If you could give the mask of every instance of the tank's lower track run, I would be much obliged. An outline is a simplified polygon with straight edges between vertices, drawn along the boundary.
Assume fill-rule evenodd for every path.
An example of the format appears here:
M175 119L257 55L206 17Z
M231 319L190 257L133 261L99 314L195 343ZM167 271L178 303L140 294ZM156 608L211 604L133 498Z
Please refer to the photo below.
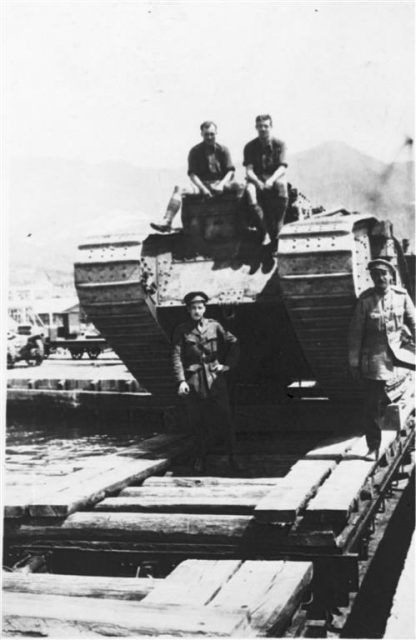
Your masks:
M162 406L172 405L175 398L170 362L169 341L152 314L153 303L150 295L146 292L140 258L140 242L129 237L112 237L107 240L101 237L98 241L80 246L78 260L75 266L75 280L80 302L82 307L112 348L139 382L152 394L152 402Z
M315 378L326 395L335 400L352 402L362 399L362 390L350 377L348 362L348 328L357 297L373 284L366 266L372 257L371 234L376 219L363 215L339 213L335 215L320 216L286 225L281 232L279 240L278 269L280 289L282 295L303 353ZM143 244L133 235L103 237L80 246L75 271L75 281L81 305L114 350L136 378L150 393L148 402L161 407L172 406L176 399L169 358L169 339L160 326L158 315L162 307L170 313L182 298L178 294L182 277L191 286L202 287L214 272L204 263L179 261L174 271L163 243L146 258ZM243 274L228 269L225 279L229 290L236 284L248 290L247 304L257 305L274 275ZM392 381L390 399L400 396L404 375L400 374ZM215 284L214 298L222 287L221 277ZM206 270L196 271L195 264L204 264ZM235 304L240 304L242 299L237 297ZM276 333L283 329L276 325Z
M303 352L317 380L328 397L338 400L352 401L361 397L362 391L353 382L349 373L348 356L348 334L350 321L357 298L364 291L373 285L366 265L371 259L370 232L374 219L357 215L337 215L312 219L286 225L280 234L278 261L281 290ZM406 376L400 373L391 383L391 397L401 392L401 383Z

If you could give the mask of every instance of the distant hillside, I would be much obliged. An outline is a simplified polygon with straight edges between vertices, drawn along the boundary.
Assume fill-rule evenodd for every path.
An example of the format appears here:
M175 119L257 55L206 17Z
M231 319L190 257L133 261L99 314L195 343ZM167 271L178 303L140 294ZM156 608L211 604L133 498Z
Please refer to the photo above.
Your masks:
M409 162L396 163L389 165L363 154L341 142L330 142L293 156L290 166L290 179L315 203L320 203L328 209L340 206L352 211L358 211L371 213L381 218L388 218L393 222L395 235L400 238L407 237L413 240L414 234L414 164Z
M10 257L10 276L12 285L26 282L31 272L36 280L37 274L45 272L59 284L72 278L72 266L77 243L87 235L133 229L147 235L150 221L161 217L173 186L186 178L184 169L154 169L138 168L124 162L107 162L95 165L60 159L14 159L10 167L9 201ZM360 210L391 219L397 236L413 238L413 164L397 162L389 172L387 165L363 154L343 143L330 142L290 157L289 178L315 204L321 204L328 208L341 206L350 210ZM244 175L240 166L237 175Z

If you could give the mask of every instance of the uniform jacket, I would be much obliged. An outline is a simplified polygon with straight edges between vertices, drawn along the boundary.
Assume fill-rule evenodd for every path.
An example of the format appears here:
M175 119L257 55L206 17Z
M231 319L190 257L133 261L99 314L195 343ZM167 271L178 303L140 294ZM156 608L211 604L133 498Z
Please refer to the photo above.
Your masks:
M172 354L174 375L177 383L186 381L200 397L206 397L215 392L215 388L225 386L225 381L222 373L217 373L213 370L218 362L231 368L235 366L238 360L239 350L237 338L231 333L225 330L220 323L211 319L204 319L201 331L191 320L178 326L174 332Z
M351 367L359 367L362 377L375 380L388 380L394 376L395 357L400 359L400 349L406 326L415 337L415 311L414 306L406 290L396 286L391 286L383 296L379 294L372 288L364 292L359 299L351 322L349 336L349 362Z

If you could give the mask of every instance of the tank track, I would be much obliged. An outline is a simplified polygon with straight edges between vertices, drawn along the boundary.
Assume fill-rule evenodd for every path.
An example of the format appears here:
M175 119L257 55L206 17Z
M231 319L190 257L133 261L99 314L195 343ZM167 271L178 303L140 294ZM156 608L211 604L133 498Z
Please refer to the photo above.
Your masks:
M132 235L118 236L112 235L95 239L79 246L78 256L75 265L75 283L81 305L88 317L95 325L132 374L149 393L149 405L164 407L174 405L176 395L171 372L169 340L157 322L155 314L151 288L148 283L148 273L141 260L141 241Z
M353 382L349 372L347 339L350 321L357 299L361 293L373 285L366 266L371 258L370 231L376 220L368 216L340 211L337 215L318 215L313 218L286 225L279 236L278 267L282 294L304 354L316 378L325 394L332 399L351 402L362 398L361 387ZM406 376L401 374L392 381L389 391L392 398L401 393L401 386Z

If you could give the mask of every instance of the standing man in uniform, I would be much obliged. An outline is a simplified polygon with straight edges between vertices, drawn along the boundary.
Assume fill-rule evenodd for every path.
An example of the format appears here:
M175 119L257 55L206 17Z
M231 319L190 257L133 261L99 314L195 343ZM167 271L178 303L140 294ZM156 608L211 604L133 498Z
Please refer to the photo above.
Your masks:
M273 249L277 248L277 237L283 225L288 204L288 187L286 177L287 162L286 157L286 146L284 142L272 136L272 119L269 114L256 116L255 124L258 136L245 145L243 163L246 168L246 177L247 181L246 192L250 212L264 235L269 234Z
M396 274L394 266L387 260L383 259L371 260L368 266L374 285L360 296L350 325L349 342L349 360L352 376L357 380L362 379L365 386L364 413L363 417L364 429L368 447L368 456L377 458L381 440L381 429L380 424L384 409L389 402L386 392L386 383L394 377L395 366L400 366L402 337L406 327L415 337L415 311L414 306L406 290L393 284Z
M225 330L219 322L204 317L208 300L208 296L203 292L189 292L184 299L189 317L188 321L176 327L173 337L173 349L172 353L174 374L178 387L178 394L185 399L189 421L195 433L197 444L197 457L195 463L195 470L201 472L205 467L205 460L210 443L214 441L217 430L221 430L223 439L227 441L230 464L236 471L238 467L235 458L235 435L229 400L226 380L224 374L236 365L239 353L237 337Z
M188 158L188 175L192 184L186 187L175 186L174 191L169 201L162 223L151 223L151 228L163 233L171 231L173 220L182 205L182 196L190 194L200 194L208 199L227 191L236 191L240 189L240 185L233 181L235 169L231 159L230 153L227 147L216 142L217 126L213 121L205 121L200 126L201 134L203 141L190 150Z

